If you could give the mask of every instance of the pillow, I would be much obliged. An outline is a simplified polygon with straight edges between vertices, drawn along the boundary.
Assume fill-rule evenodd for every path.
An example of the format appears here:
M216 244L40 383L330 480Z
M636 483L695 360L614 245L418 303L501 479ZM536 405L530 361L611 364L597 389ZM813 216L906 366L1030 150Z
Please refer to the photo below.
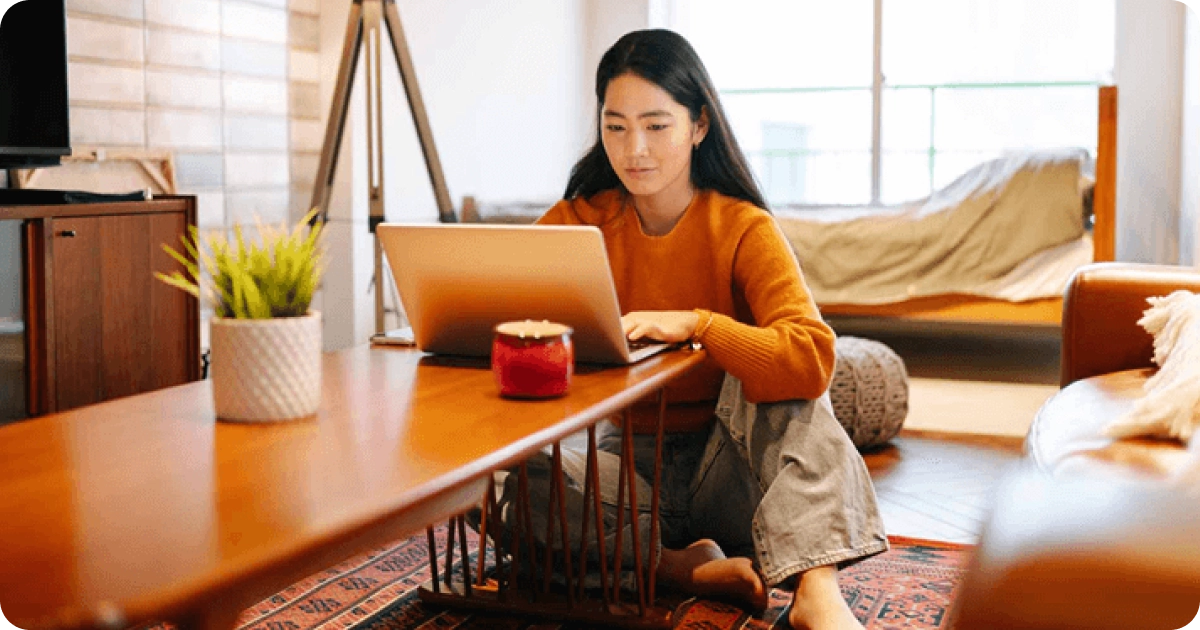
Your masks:
M1144 385L1144 394L1129 412L1106 427L1106 433L1113 437L1148 436L1172 438L1187 442L1192 439L1200 422L1200 295L1181 290L1164 297L1153 297L1146 300L1152 305L1137 323L1154 336L1154 361L1160 368Z

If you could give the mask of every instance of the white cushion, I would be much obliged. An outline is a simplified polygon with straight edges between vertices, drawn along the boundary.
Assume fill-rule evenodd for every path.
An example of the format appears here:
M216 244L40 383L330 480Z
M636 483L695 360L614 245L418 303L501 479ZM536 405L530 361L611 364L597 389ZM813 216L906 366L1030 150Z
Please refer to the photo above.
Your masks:
M1144 384L1144 394L1128 413L1112 422L1106 429L1107 434L1114 437L1149 436L1179 439L1184 442L1191 440L1200 421L1200 295L1181 290L1164 297L1154 297L1147 299L1151 306L1137 323L1154 336L1154 362L1161 368Z

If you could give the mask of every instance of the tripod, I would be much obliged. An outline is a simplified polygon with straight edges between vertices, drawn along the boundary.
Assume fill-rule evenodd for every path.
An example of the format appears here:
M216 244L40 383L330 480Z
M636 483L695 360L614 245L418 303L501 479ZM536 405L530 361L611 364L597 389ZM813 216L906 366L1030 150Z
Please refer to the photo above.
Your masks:
M384 333L384 279L383 250L376 233L377 226L384 221L383 163L382 26L386 25L432 186L441 222L453 224L456 220L414 69L395 0L352 0L337 78L310 207L318 208L317 220L326 221L334 176L348 112L351 87L357 67L359 54L365 42L366 84L369 208L368 226L374 242L375 333Z

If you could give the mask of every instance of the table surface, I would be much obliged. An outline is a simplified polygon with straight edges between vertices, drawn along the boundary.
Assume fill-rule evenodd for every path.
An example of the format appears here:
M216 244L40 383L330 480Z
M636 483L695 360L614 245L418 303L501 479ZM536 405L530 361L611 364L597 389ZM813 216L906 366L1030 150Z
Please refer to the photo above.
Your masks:
M448 360L407 349L361 346L324 356L322 404L316 418L257 426L214 421L210 381L202 381L14 424L0 430L0 606L8 620L25 629L115 627L167 617L192 628L228 625L243 608L303 577L361 551L411 533L477 502L488 472L519 462L540 448L611 415L657 390L706 359L703 351L683 350L662 354L630 367L579 370L566 397L535 402L500 399L486 360Z

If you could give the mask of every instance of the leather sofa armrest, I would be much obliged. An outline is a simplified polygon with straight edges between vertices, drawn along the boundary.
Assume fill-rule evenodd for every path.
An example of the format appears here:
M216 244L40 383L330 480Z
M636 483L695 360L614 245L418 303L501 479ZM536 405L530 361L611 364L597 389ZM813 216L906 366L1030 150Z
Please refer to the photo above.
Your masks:
M959 630L1128 630L1173 630L1189 624L1200 606L1200 548L1194 543L1200 535L1200 505L1178 487L1124 475L1083 476L1066 480L1051 478L1038 471L1018 469L1006 477L993 494L993 507L952 609L950 626Z
M1060 385L1064 387L1077 380L1107 373L1130 369L1152 367L1153 338L1136 323L1149 306L1146 297L1165 295L1177 289L1183 289L1200 292L1200 271L1194 268L1130 263L1093 263L1080 268L1072 277L1065 292L1062 325L1062 348Z

